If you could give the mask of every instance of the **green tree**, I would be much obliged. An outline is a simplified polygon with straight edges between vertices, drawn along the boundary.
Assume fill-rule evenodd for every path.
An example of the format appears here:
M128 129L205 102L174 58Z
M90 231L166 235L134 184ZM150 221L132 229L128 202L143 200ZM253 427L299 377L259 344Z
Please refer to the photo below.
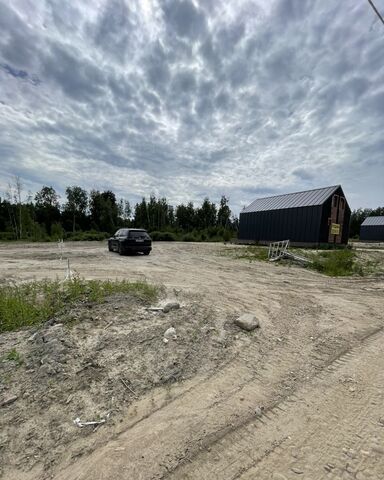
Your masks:
M223 228L227 228L231 225L230 224L231 211L228 205L229 201L227 197L223 195L220 201L220 205L217 214L217 220L218 226L225 227Z
M92 222L93 226L102 231L113 233L118 226L119 220L119 210L115 194L110 190L102 192L96 190L92 190L90 196L90 200L89 204Z
M85 214L88 204L88 195L86 191L79 186L66 187L67 202L65 205L64 209L71 214L72 218L72 231L75 232L76 228L76 219L81 216Z
M208 197L206 197L197 212L198 221L198 225L200 229L204 229L209 227L213 227L217 225L217 212L216 205L209 201Z
M134 215L134 226L137 228L144 228L148 229L149 227L150 222L149 221L149 217L148 206L145 198L143 197L141 202L136 204L135 206Z
M185 231L190 231L194 229L197 225L197 213L191 201L187 205L181 204L176 207L175 216L176 214L176 225L180 228Z
M35 212L36 220L39 224L43 224L48 235L52 234L51 233L52 224L59 222L61 216L59 206L58 196L55 190L52 186L43 186L41 190L35 194Z

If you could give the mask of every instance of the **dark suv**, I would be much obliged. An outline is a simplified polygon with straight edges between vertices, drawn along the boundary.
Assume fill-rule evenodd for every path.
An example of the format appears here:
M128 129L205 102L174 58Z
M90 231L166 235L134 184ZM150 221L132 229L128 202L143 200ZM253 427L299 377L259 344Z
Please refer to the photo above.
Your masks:
M146 230L142 229L134 229L122 228L117 231L114 236L108 239L108 247L109 251L113 251L117 252L121 255L128 253L138 253L140 252L146 255L150 253L151 249L152 241L149 235Z

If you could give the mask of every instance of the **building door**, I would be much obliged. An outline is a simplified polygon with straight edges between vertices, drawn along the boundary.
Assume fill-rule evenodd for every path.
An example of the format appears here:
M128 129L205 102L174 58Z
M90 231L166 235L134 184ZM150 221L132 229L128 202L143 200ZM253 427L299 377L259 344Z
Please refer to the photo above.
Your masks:
M328 222L329 224L329 233L328 242L331 243L339 244L342 242L342 238L343 226L345 214L345 209L346 203L345 198L338 195L333 195L332 199L331 214Z

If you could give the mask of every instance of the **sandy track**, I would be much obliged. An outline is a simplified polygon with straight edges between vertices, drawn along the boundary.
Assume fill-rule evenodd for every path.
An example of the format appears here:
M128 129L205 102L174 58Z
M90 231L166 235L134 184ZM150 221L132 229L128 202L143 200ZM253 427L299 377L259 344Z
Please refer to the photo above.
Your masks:
M362 478L379 478L384 469L378 441L382 440L383 428L379 422L380 397L383 393L382 334L369 336L384 326L384 283L382 279L368 278L332 279L295 267L290 268L258 262L253 264L223 256L227 247L207 244L156 244L150 257L123 257L107 252L104 244L66 244L64 257L69 257L73 268L86 278L133 278L164 284L170 292L177 289L199 295L201 303L214 309L223 322L244 311L254 311L260 319L262 327L256 336L239 332L233 356L219 369L175 388L172 400L155 407L149 407L145 398L136 402L136 423L127 422L121 434L113 441L69 466L63 465L57 479L117 479L194 478L198 479L271 478L356 478L368 471ZM8 279L25 279L64 276L65 264L58 259L57 245L37 244L29 246L0 247L0 275ZM353 458L343 466L344 454ZM355 477L349 477L349 468L354 470ZM363 443L357 441L359 435L365 437Z

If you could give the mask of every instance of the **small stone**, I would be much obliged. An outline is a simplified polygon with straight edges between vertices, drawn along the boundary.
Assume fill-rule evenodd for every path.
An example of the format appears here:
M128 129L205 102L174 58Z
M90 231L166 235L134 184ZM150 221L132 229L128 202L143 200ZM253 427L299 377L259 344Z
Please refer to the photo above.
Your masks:
M234 324L247 331L251 331L259 327L260 327L259 321L256 318L253 314L251 314L247 313L242 315L234 320Z
M302 474L305 472L299 468L295 467L292 467L291 469L294 473L298 474Z
M169 311L178 309L180 308L180 304L177 302L167 302L162 309L164 313L168 313Z
M263 407L256 407L254 412L255 416L260 416L262 415Z
M164 338L169 340L170 339L176 340L177 338L176 331L174 327L171 327L167 329L164 334Z
M12 396L7 397L1 402L0 406L2 407L7 406L15 402L18 398L17 394Z

